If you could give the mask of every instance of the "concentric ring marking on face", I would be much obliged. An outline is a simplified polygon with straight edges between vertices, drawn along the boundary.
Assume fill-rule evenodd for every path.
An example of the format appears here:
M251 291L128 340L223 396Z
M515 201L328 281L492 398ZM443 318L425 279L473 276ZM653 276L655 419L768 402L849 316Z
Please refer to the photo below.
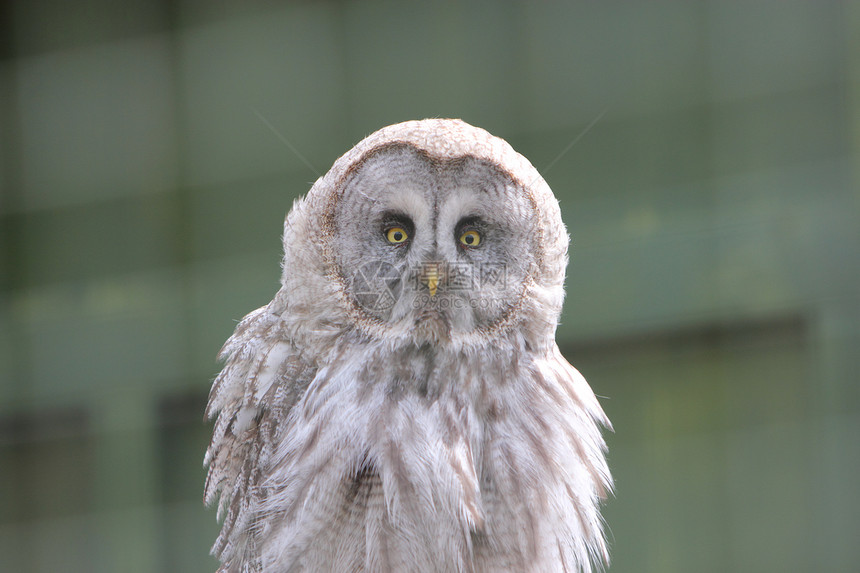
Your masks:
M534 206L527 191L498 166L470 156L441 159L433 157L412 145L392 144L368 152L340 178L328 210L329 224L336 249L328 242L326 257L343 285L343 292L361 316L380 326L392 320L413 320L413 305L405 301L406 291L417 296L425 290L410 284L407 270L419 268L430 261L455 266L465 264L479 269L491 264L512 265L504 285L493 283L489 289L460 289L457 281L445 283L443 292L436 294L458 299L444 312L465 331L490 331L508 324L520 306L527 286L528 266L540 250L540 241L534 235ZM469 249L459 240L465 231L462 222L472 218L481 223L474 230L479 233L480 248ZM399 244L387 237L394 219L407 230L408 238Z

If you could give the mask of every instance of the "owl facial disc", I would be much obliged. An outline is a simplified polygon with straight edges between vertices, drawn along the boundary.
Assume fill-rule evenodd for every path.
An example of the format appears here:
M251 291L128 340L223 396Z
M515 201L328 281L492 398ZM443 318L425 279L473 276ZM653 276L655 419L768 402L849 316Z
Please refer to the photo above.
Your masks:
M448 340L452 336L491 332L507 322L519 307L539 257L540 245L537 218L529 196L522 186L492 162L467 154L449 158L436 157L413 145L395 141L368 151L338 182L336 197L329 211L329 227L336 230L331 237L331 263L354 313L367 324L407 332L419 342Z

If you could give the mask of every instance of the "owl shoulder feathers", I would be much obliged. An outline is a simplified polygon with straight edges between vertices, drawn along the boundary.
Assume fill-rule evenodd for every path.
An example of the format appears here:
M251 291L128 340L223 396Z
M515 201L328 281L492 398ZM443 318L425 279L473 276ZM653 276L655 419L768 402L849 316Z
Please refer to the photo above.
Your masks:
M256 490L264 482L272 462L273 448L292 407L304 393L315 374L316 367L304 359L296 345L284 336L283 302L277 298L272 303L249 314L242 320L218 355L227 362L213 383L206 412L208 418L216 417L212 438L203 463L209 466L204 495L207 505L218 499L218 518L223 520L222 530L212 551L228 564L255 553L253 530L257 497ZM233 567L224 567L225 571L241 571Z

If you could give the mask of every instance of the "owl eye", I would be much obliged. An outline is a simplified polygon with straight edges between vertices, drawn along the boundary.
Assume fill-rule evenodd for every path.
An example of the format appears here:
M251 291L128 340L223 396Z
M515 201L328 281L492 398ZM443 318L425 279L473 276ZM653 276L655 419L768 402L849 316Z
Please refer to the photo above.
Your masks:
M480 244L481 240L481 236L477 231L473 230L469 230L461 233L459 240L461 244L467 247L476 247Z
M399 244L403 243L408 239L408 235L405 229L401 227L396 226L389 228L386 232L386 237L389 242L393 244Z

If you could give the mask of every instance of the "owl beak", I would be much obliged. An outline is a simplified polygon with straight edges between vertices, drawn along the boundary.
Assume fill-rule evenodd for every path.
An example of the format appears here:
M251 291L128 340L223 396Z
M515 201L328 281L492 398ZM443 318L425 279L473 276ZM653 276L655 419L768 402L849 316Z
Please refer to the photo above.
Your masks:
M440 263L428 263L423 266L421 277L421 282L427 286L431 297L435 297L439 285L442 280L444 280L444 272L442 271Z
M428 289L431 296L435 296L439 282L439 278L437 269L433 266L433 270L428 273L427 282Z

